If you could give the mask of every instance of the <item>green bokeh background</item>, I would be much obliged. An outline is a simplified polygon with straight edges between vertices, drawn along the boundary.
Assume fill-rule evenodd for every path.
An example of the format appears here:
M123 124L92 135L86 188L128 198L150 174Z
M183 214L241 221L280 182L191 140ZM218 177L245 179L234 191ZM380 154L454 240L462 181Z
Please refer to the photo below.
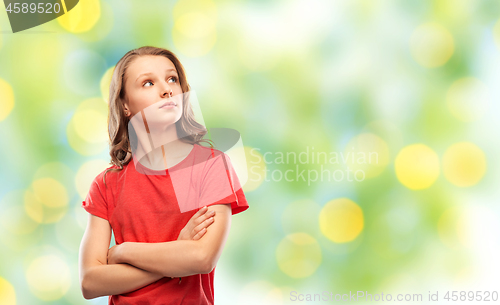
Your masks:
M207 128L228 127L239 131L247 153L248 170L266 153L268 176L244 187L250 209L233 217L231 232L215 272L215 299L217 304L291 304L291 293L345 293L363 291L374 294L422 293L426 304L429 290L442 298L447 291L498 291L500 281L499 242L499 131L500 2L465 0L420 1L360 0L350 1L304 0L282 1L117 1L81 0L78 6L61 18L12 35L6 11L0 15L0 132L2 163L0 173L0 304L107 304L107 297L87 301L80 295L77 254L88 216L80 205L93 178L109 164L108 146L106 140L106 74L127 51L146 45L164 47L176 53L186 69L189 83L197 93ZM320 171L322 164L293 162L281 164L274 159L281 153L322 152L347 152L360 134L368 134L380 156L386 158L388 163L364 168L377 173L361 181L287 181L277 178L288 170ZM417 174L403 166L414 163L424 170L429 186L415 189L396 173L412 178ZM413 144L423 144L432 151L429 158L416 154L397 166L396 158ZM331 238L330 234L355 237L343 243ZM439 171L433 179L426 176L426 167ZM345 164L325 165L330 170L345 169ZM450 159L447 153L452 146L460 157ZM452 145L465 142L473 152ZM460 186L458 175L471 183ZM371 144L360 139L358 148ZM249 180L258 177L249 172ZM342 201L352 205L334 205Z

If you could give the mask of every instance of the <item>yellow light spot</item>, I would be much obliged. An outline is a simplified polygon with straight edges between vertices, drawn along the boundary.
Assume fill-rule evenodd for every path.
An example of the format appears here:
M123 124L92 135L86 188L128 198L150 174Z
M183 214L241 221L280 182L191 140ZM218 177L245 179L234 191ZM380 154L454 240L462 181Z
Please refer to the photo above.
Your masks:
M107 118L102 114L94 110L84 110L76 113L73 118L75 129L78 135L86 141L90 143L101 143L107 140L106 126L107 128Z
M245 147L242 144L241 139L237 144L227 151L225 153L228 157L235 171L239 181L240 185L243 187L246 183L248 179L248 171L247 169L248 165L246 159Z
M16 294L13 286L7 280L2 277L0 277L0 304L5 305L15 305L16 303Z
M430 68L442 66L450 59L454 52L454 43L452 35L450 34L448 30L439 24L430 22L419 26L412 35L410 43L411 51L413 56L418 63L425 67Z
M354 173L363 172L365 178L372 178L380 175L389 163L389 148L385 141L376 135L371 133L363 133L352 138L346 146L344 154L346 159L346 164Z
M88 161L81 166L77 172L75 178L76 187L77 191L81 198L85 199L88 193L91 184L97 175L103 171L110 166L109 162L104 160L98 159L96 160ZM108 182L108 180L105 181Z
M68 203L68 195L66 190L63 185L54 179L50 178L42 178L34 181L32 185L33 187L34 193L38 200L48 207L50 208L54 208L66 206Z
M453 145L448 148L443 156L443 172L446 178L452 183L457 186L464 187L475 185L481 180L485 173L487 168L485 155L482 150L473 143L465 142L461 142Z
M14 234L18 239L20 235L26 235L33 232L38 227L38 223L32 220L24 209L24 207L18 203L22 202L24 197L24 190L13 190L4 195L0 199L0 226L6 229L2 231L5 232L4 237L7 237L8 233Z
M27 214L35 221L39 223L43 223L44 221L44 207L43 205L34 194L32 190L28 190L25 192L24 199L24 206Z
M68 209L68 204L69 198L65 187L55 179L49 178L42 178L34 180L31 188L25 191L24 196L24 207L27 214L30 218L39 223L53 223L59 221L64 216Z
M437 19L453 26L459 26L463 24L467 24L472 21L475 16L478 2L474 0L440 0L432 3L433 9L433 13Z
M74 122L72 119L67 126L66 132L68 141L70 146L77 152L83 155L89 156L96 155L102 152L106 147L102 142L93 144L86 141L79 136L75 129Z
M211 34L215 29L215 22L206 15L200 12L191 12L193 13L188 13L181 16L177 19L177 24L179 33L184 35L186 38L197 39L203 38Z
M399 150L400 147L402 147L403 140L403 136L401 130L393 123L387 120L376 120L368 123L363 127L363 131L369 133L375 134L384 140L387 144L389 148L389 151L395 149ZM389 157L391 155L389 152Z
M196 57L204 55L210 51L215 44L216 40L215 20L212 20L207 16L201 13L188 13L178 18L175 23L172 33L172 38L176 47L184 54L192 57Z
M101 79L100 86L102 96L105 102L109 104L109 92L111 80L114 72L115 66L113 66L106 71Z
M459 207L453 207L446 210L441 216L438 221L437 227L439 236L442 242L451 249L457 250L463 247L468 247L470 243L469 231L469 227L468 222L466 216L466 212L463 208Z
M234 303L237 305L256 304L263 305L276 305L283 304L283 293L281 289L275 286L271 283L267 281L261 280L263 281L255 281L248 284L244 286L239 295L237 302Z
M294 233L286 236L278 245L276 251L276 256L279 267L284 273L293 278L303 278L311 276L318 268L322 260L321 249L318 242L311 236L305 233Z
M460 120L467 122L475 121L482 117L486 112L490 99L487 86L477 79L470 77L463 78L456 81L452 84L447 93L446 99L448 108L453 115Z
M215 4L213 0L185 0L177 2L173 9L172 14L173 18L175 19L179 18L188 13L199 12L204 13L211 17L212 19L217 17L217 9Z
M439 175L439 159L437 154L429 147L423 144L414 144L405 147L400 151L395 160L395 171L397 177L401 183L410 189L416 190L428 188L435 182Z
M266 178L266 164L264 158L259 150L252 147L244 146L247 163L248 177L247 183L244 185L243 189L246 193L254 190L258 188Z
M108 111L106 102L101 98L93 98L86 100L79 105L74 115L68 124L66 132L67 134L69 145L76 151L83 155L93 155L98 154L107 148L106 142L108 138L107 127L107 115Z
M9 83L0 78L0 122L4 120L11 112L14 106L14 93L12 88Z
M216 40L216 29L217 11L215 3L211 0L187 0L185 1L178 1L173 10L174 26L172 32L172 38L175 45L182 53L192 57L201 56L209 52L215 44Z
M107 2L100 1L100 15L98 19L92 27L88 31L82 32L77 33L80 40L88 44L92 42L102 41L108 37L112 29L116 22L114 14L114 8Z
M319 224L321 232L330 240L336 243L343 243L353 241L362 232L364 225L364 219L362 209L353 201L347 198L340 198L329 201L322 209L319 215Z
M45 178L49 177L54 179L60 183L67 189L73 189L73 179L75 174L73 170L65 164L61 162L50 162L44 164L38 168L33 176L33 181L41 178Z
M66 263L62 259L55 255L46 255L34 259L30 264L26 272L26 277L30 291L40 299L46 301L52 301L57 300L64 296L68 290L71 284L70 270Z
M18 194L18 192L16 192L4 197L0 202L1 205L9 205L3 209L0 215L0 224L4 227L11 233L18 235L22 235L32 233L38 226L38 222L35 222L27 213L23 205L16 204L14 205L3 202L9 200L16 198L18 202L22 202L22 194Z
M80 1L72 10L56 19L63 28L69 32L74 33L79 33L86 32L93 28L99 19L101 15L101 7L100 0L89 0L85 1Z
M58 222L66 213L68 209L68 205L60 206L52 207L54 206L48 206L41 201L37 195L31 190L27 190L24 194L24 207L28 216L35 221L39 223L51 223Z

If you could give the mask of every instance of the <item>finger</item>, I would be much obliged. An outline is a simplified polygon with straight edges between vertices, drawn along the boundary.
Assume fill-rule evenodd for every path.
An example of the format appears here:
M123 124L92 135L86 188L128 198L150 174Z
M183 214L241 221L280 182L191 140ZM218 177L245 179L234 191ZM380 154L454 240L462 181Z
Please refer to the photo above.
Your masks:
M194 214L191 218L191 220L195 220L194 219L199 217L203 215L208 209L208 208L209 207L205 206L203 207Z
M203 221L197 226L196 226L194 230L195 232L199 232L201 229L206 228L211 225L214 221L214 217L211 217Z
M192 217L193 218L201 216L204 212L205 213L208 208L205 206L203 207L196 212Z
M196 226L200 224L204 221L211 217L215 216L215 211L209 211L207 210L205 214L201 215L196 219L194 220L193 221L195 225Z
M204 228L198 232L193 238L193 240L197 240L201 238L205 233L206 232L206 228Z
M216 213L214 210L210 210L212 211L207 211L205 214L200 216L199 219L201 220L199 220L200 222L205 220L211 217L214 217Z

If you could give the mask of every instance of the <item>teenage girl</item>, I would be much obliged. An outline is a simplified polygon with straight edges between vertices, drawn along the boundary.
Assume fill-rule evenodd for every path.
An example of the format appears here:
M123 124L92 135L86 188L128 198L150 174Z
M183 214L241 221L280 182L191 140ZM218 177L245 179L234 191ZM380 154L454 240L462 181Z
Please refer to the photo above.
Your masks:
M97 175L82 206L89 214L88 224L80 245L79 268L81 289L85 300L108 295L110 304L214 304L214 270L228 236L232 215L245 211L249 207L234 169L228 156L213 147L211 142L203 138L207 132L206 128L196 121L188 98L175 98L188 94L190 89L183 66L173 53L165 49L147 46L130 51L119 60L115 68L110 85L108 129L110 140L110 153L112 166ZM146 142L156 137L162 139L161 146L146 152L142 158L136 158L134 149L139 146L146 147ZM131 123L136 117L143 121L148 134L144 136L129 134ZM186 200L179 197L180 188L174 185L180 181L189 181L182 184L182 189L187 189L197 198ZM114 233L116 245L109 249L112 231ZM211 147L201 146L201 142L209 143ZM183 176L190 179L174 178Z

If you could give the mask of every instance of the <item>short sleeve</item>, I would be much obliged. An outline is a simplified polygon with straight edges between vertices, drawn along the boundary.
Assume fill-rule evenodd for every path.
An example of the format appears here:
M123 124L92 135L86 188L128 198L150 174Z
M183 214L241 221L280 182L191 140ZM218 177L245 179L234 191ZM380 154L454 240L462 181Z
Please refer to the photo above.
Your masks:
M203 176L201 187L199 206L200 207L218 204L231 204L232 215L237 214L246 210L249 208L247 201L234 168L229 157L225 153L221 152L211 159L206 171Z
M103 173L100 173L94 180L91 184L90 188L85 200L82 203L82 207L89 213L104 219L108 220L108 207L107 203L105 186L103 180L102 182Z

